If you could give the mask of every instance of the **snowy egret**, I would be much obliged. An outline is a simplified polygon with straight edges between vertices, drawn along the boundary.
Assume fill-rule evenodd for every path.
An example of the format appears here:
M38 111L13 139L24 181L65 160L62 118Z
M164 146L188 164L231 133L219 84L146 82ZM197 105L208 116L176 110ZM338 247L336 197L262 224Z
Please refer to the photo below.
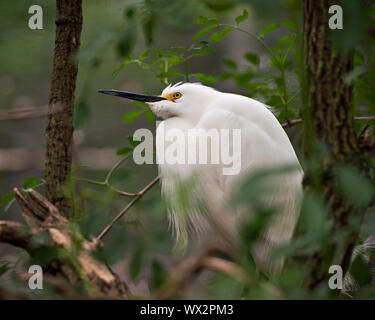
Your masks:
M199 140L203 136L211 138L211 143L192 144L187 138L180 151L196 155L204 151L209 154L203 163L199 161L179 161L178 155L174 164L167 162L159 162L159 169L162 180L162 191L168 200L170 221L177 241L182 247L186 247L190 240L211 241L219 243L218 238L224 238L223 246L229 248L228 242L237 241L239 224L245 217L249 217L249 212L239 209L232 209L228 204L236 185L248 175L262 169L270 169L287 165L294 165L297 169L278 176L272 176L268 182L269 187L262 196L262 201L269 208L277 208L277 212L259 236L259 240L253 246L252 251L255 261L270 272L280 272L283 263L282 259L270 261L271 249L290 241L299 215L303 173L292 145L287 135L269 107L258 101L241 95L220 92L212 88L196 83L179 83L166 87L160 96L145 95L113 90L101 90L100 92L130 99L146 102L155 115L164 119L156 129L156 148L157 158L167 156L166 146L175 143L168 134L174 130L179 130L186 134L192 128ZM234 142L239 143L241 152L234 157L240 162L240 170L234 174L225 174L223 169L229 165L222 159L211 161L215 154L222 154L222 148L234 149ZM214 142L212 134L206 134L210 130L236 130L240 130L240 137L234 140L221 138L218 142ZM184 190L189 194L186 201L177 195L181 185L189 183L194 180L191 187ZM229 132L233 139L233 132Z

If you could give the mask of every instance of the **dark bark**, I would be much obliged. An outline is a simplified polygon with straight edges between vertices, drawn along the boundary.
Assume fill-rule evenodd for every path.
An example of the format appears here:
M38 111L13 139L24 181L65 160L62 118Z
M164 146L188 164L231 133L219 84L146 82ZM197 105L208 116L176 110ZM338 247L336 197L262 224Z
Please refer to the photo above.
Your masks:
M304 0L304 33L306 74L308 79L307 93L308 99L304 112L311 121L314 132L319 140L326 143L330 147L331 155L335 160L345 160L358 150L358 144L353 127L352 100L353 87L344 84L344 77L348 72L352 70L353 59L351 54L347 54L339 53L334 50L331 38L333 32L344 32L341 30L333 31L328 26L329 15L327 10L331 4L331 0L320 0L314 1Z
M52 75L50 91L48 117L46 132L46 191L47 197L60 211L64 216L68 217L70 212L70 204L62 189L70 172L72 160L72 143L73 123L74 95L76 84L77 70L76 53L77 55L80 43L80 37L82 26L82 7L81 0L56 0L56 34Z
M353 57L351 53L336 52L332 42L332 32L345 32L345 30L331 30L328 25L329 17L328 9L330 5L337 4L327 0L304 0L304 40L305 62L305 76L307 80L305 84L303 118L305 141L305 151L308 156L319 160L319 170L312 172L306 170L304 183L307 191L314 190L322 193L333 216L333 225L332 232L345 231L345 236L340 244L329 244L328 247L315 253L310 259L309 263L310 269L308 284L310 288L314 288L328 277L328 269L331 264L340 264L345 272L350 264L350 259L354 243L357 237L357 231L346 227L353 218L361 218L364 210L355 207L337 193L333 170L340 164L350 165L367 174L366 160L361 152L361 145L355 133L353 125L352 103L353 87L344 83L344 77L353 68ZM328 154L318 154L317 143L324 143L328 148Z

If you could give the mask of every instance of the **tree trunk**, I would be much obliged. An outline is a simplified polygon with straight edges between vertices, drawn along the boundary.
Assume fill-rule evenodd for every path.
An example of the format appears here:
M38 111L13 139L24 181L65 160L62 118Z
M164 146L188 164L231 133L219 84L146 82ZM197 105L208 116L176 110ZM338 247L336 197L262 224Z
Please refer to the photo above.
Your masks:
M70 172L72 160L72 141L73 125L74 95L76 83L77 70L76 55L78 51L80 43L80 37L82 26L82 7L81 0L56 0L56 34L52 77L50 91L48 117L46 132L46 191L47 197L59 210L64 216L68 217L70 212L70 204L62 189Z
M333 217L333 223L332 234L339 230L343 231L353 218L362 216L364 210L360 210L352 205L336 192L333 170L340 164L348 164L357 168L361 171L365 172L361 166L360 145L353 126L352 102L353 88L344 82L345 75L353 68L353 57L351 53L341 53L335 51L331 38L333 32L345 32L345 30L331 30L328 25L330 15L328 11L330 5L337 4L327 0L304 0L304 40L305 62L305 76L307 80L305 84L303 118L305 145L305 152L308 156L319 160L319 171L305 173L305 186L307 191L314 190L323 194ZM350 263L350 259L355 240L358 234L355 230L347 231L340 245L330 244L326 248L315 253L310 259L309 263L310 269L308 284L310 288L314 288L327 278L329 266L335 264L341 265L345 273ZM324 143L328 148L328 154L319 154L317 148L318 143Z

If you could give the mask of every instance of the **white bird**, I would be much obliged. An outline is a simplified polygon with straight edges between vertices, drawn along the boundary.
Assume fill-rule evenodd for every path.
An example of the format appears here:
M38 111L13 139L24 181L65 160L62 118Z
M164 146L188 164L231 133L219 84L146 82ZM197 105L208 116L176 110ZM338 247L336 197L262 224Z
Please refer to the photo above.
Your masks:
M180 247L185 247L192 241L202 243L214 242L231 251L238 241L238 226L246 219L251 219L255 213L248 210L230 208L229 202L239 183L249 175L260 170L277 168L292 165L298 169L270 177L265 183L268 187L261 199L267 208L276 208L278 212L272 216L268 225L259 236L259 240L252 246L252 254L257 264L267 271L273 273L280 272L284 260L271 260L270 255L273 249L290 241L299 215L302 192L302 182L303 172L289 138L269 107L258 101L241 95L220 92L212 88L196 83L179 83L165 88L160 96L143 95L113 90L101 90L105 93L146 102L156 116L164 119L156 129L156 150L162 182L162 191L168 201L170 222ZM232 160L240 163L240 167L235 174L223 174L228 165L223 159L212 161L216 154L222 155L222 150L228 148L233 151L237 142L240 148L240 153L233 156ZM226 130L230 132L228 140L222 136L219 144L211 143L194 145L188 138L188 133L192 132L199 138L207 137L207 132L213 129L221 132ZM206 151L208 155L208 163L186 162L187 154L199 154ZM171 137L177 129L184 133L184 139L176 142ZM183 154L174 158L176 163L167 162L164 158L176 156L171 147ZM240 135L233 141L235 129L239 129ZM184 189L181 197L179 190Z

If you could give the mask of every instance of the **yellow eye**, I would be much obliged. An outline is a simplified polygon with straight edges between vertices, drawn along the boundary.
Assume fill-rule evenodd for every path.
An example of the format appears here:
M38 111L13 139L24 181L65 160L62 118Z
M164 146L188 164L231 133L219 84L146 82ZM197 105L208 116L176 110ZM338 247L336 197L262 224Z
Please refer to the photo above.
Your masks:
M173 93L172 97L175 99L178 99L183 95L179 92L174 92L176 93Z

